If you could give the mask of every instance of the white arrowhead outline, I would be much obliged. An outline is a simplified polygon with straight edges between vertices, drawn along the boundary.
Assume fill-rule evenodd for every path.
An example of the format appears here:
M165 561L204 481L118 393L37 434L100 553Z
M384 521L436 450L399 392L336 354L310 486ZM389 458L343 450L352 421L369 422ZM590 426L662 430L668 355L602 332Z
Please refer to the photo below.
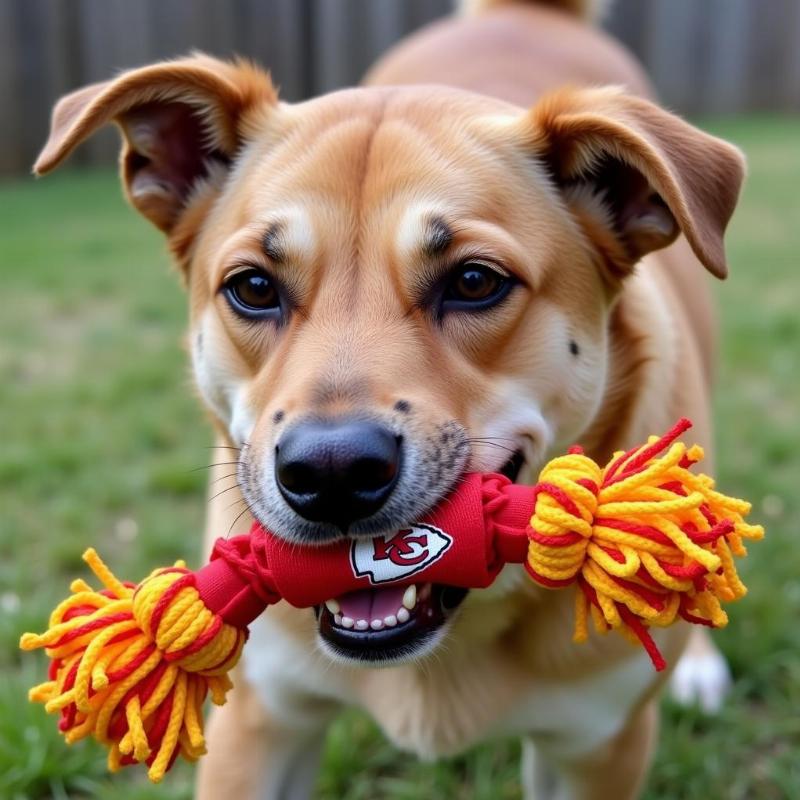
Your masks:
M453 537L437 527L423 523L416 523L399 530L408 530L413 533L414 529L423 529L440 537L444 540L444 544L439 551L428 560L397 577L380 580L375 580L373 571L360 571L356 559L356 549L368 541L371 545L376 536L354 539L350 549L350 560L353 573L356 577L367 577L372 585L397 583L413 575L426 569L439 560L450 548L454 541ZM374 557L369 561L374 564Z

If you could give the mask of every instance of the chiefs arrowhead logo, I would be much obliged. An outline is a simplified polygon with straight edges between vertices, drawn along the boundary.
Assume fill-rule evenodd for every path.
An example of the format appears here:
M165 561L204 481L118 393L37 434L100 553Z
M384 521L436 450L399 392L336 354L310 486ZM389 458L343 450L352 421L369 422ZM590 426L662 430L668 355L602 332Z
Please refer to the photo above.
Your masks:
M367 539L353 540L350 553L352 568L357 577L369 577L371 584L376 584L396 581L422 571L440 558L449 549L453 542L452 537L436 527L423 524L416 524L407 529Z

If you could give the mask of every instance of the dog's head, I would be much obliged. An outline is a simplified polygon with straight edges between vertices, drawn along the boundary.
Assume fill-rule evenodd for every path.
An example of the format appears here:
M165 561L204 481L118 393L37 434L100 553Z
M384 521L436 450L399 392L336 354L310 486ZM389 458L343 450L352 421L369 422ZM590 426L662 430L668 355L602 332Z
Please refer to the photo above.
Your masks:
M241 452L239 482L252 512L262 523L285 537L310 544L404 529L440 500L466 470L503 471L513 479L529 480L549 448L573 442L592 424L608 390L608 316L621 287L643 254L668 245L682 232L705 268L721 278L726 270L721 236L735 204L744 167L738 151L644 101L611 89L561 91L528 110L446 88L373 88L342 91L297 105L281 104L267 76L253 67L199 56L135 70L67 96L56 106L50 138L35 167L38 173L50 172L83 139L111 120L123 131L122 178L130 203L165 233L189 290L191 352L198 388L219 424ZM319 615L324 641L344 657L388 660L434 647L463 594L437 585L369 591L331 600ZM389 545L401 561L428 551L412 538Z

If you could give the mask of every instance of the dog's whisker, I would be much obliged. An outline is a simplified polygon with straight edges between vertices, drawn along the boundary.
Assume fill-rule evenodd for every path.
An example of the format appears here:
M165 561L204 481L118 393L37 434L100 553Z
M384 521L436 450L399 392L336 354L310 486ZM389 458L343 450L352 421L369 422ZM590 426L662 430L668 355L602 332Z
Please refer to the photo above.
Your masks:
M250 506L246 500L242 499L242 502L244 502L246 507L242 511L233 521L230 526L227 534L226 538L230 536L234 528L237 523L245 514L249 512L253 514L252 510Z
M221 490L213 495L213 496L209 498L207 502L210 503L225 493L235 489L239 488L238 482L234 485Z
M237 465L240 463L237 459L236 461L223 462L219 462L203 466L198 467L188 470L188 472L195 472L209 469L220 466L228 466Z
M513 454L513 453L517 452L517 449L505 446L495 442L485 441L477 441L471 440L470 443L476 446L481 445L485 446L489 446L497 448Z
M209 486L212 486L217 483L225 479L238 478L238 472L236 472L231 474L222 476L214 479L209 482Z
M226 512L237 506L239 504L243 503L247 504L243 497L241 497L228 504L223 510L223 512Z

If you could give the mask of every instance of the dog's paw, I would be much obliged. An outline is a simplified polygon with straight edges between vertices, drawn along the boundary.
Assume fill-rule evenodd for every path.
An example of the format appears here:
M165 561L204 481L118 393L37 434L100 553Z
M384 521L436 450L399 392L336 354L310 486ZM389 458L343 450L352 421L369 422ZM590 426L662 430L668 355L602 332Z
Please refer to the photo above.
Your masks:
M670 693L674 700L684 706L697 705L705 712L711 714L719 712L733 683L728 665L723 655L716 648L703 652L687 651L679 660L670 680Z

